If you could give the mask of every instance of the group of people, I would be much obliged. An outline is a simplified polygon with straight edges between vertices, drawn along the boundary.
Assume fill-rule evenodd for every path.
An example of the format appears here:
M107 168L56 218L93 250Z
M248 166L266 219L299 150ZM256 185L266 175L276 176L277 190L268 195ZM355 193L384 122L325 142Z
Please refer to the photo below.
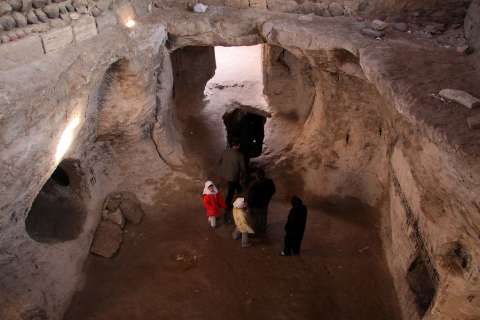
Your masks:
M241 238L241 246L245 248L251 246L248 234L260 236L266 233L268 221L268 209L270 201L276 191L274 182L266 176L264 170L260 168L256 169L253 181L248 181L247 166L244 156L240 151L240 146L239 142L233 142L230 148L226 149L223 153L219 163L221 180L219 185L227 190L225 200L216 185L211 181L205 182L203 193L203 201L210 226L216 228L218 219L223 215L224 225L235 224L235 229L232 234L235 240ZM307 208L299 197L295 196L291 200L292 205L285 228L284 248L280 255L299 255L307 218Z

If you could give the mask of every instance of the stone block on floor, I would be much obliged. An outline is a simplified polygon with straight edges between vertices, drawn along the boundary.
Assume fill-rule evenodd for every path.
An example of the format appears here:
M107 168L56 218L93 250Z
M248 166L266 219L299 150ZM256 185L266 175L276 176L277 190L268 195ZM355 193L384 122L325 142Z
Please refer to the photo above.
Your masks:
M108 258L112 257L119 249L121 244L123 240L122 230L120 226L112 222L108 221L102 221L99 225L95 233L90 252Z

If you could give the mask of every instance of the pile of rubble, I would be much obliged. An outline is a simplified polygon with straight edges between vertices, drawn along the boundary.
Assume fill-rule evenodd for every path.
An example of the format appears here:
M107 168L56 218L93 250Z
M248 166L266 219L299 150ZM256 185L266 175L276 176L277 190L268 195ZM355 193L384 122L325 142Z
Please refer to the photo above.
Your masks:
M126 222L137 224L141 222L144 212L137 197L133 193L127 192L119 192L108 195L102 210L102 219L95 233L90 252L94 253L94 254L109 258L113 256L119 249L123 240L123 232Z
M31 33L38 33L47 31L51 28L60 27L67 25L73 20L79 19L81 15L91 15L95 17L102 15L104 4L100 4L91 0L5 0L0 2L0 43L5 43L22 38Z

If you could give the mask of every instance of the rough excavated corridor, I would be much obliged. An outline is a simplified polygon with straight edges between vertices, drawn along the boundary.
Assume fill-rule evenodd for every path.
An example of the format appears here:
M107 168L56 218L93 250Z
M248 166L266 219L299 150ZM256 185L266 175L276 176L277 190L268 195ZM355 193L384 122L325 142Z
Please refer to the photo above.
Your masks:
M110 260L92 256L86 262L86 286L74 298L65 319L290 319L314 319L318 318L339 319L400 319L393 286L382 250L380 235L380 215L376 210L349 198L338 202L311 202L308 229L301 258L292 260L279 256L283 240L283 226L288 214L287 193L276 196L270 211L270 224L266 237L254 239L254 247L243 249L231 237L232 227L225 225L213 230L207 225L199 195L202 180L178 179L173 190L159 190L155 204L148 209L142 225L125 228L125 242L117 256ZM210 56L212 63L207 63L213 48L189 47L173 54L177 116L184 133L186 155L197 172L215 179L215 167L226 144L222 115L233 105L248 105L269 109L262 94L261 46L234 48L216 48L216 58ZM208 82L204 98L202 90L209 74L205 69L216 66L215 75Z
M0 320L224 319L480 320L480 63L480 1L340 0L207 0L203 1L133 0L14 1L0 0L0 193ZM205 181L212 180L225 198L228 184L222 176L219 161L225 149L238 144L248 171L236 196L249 195L256 168L263 168L277 187L269 207L267 232L250 237L250 246L232 238L233 227L220 216L214 229L207 220L202 193ZM282 256L291 197L299 196L309 210L300 256Z

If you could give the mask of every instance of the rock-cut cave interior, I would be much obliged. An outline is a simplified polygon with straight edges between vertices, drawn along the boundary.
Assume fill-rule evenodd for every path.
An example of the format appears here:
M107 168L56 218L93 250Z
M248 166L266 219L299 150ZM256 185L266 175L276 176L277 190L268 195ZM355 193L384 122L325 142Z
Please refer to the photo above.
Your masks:
M156 320L160 319L385 320L480 320L480 0L0 0L0 320ZM265 182L271 179L276 187L271 201L259 209L253 204L269 195ZM304 234L299 229L303 209L308 208ZM293 244L303 234L299 252ZM240 208L238 198L245 198L245 208ZM216 198L213 210L206 202ZM217 219L206 218L214 210ZM218 188L207 188L210 180Z

